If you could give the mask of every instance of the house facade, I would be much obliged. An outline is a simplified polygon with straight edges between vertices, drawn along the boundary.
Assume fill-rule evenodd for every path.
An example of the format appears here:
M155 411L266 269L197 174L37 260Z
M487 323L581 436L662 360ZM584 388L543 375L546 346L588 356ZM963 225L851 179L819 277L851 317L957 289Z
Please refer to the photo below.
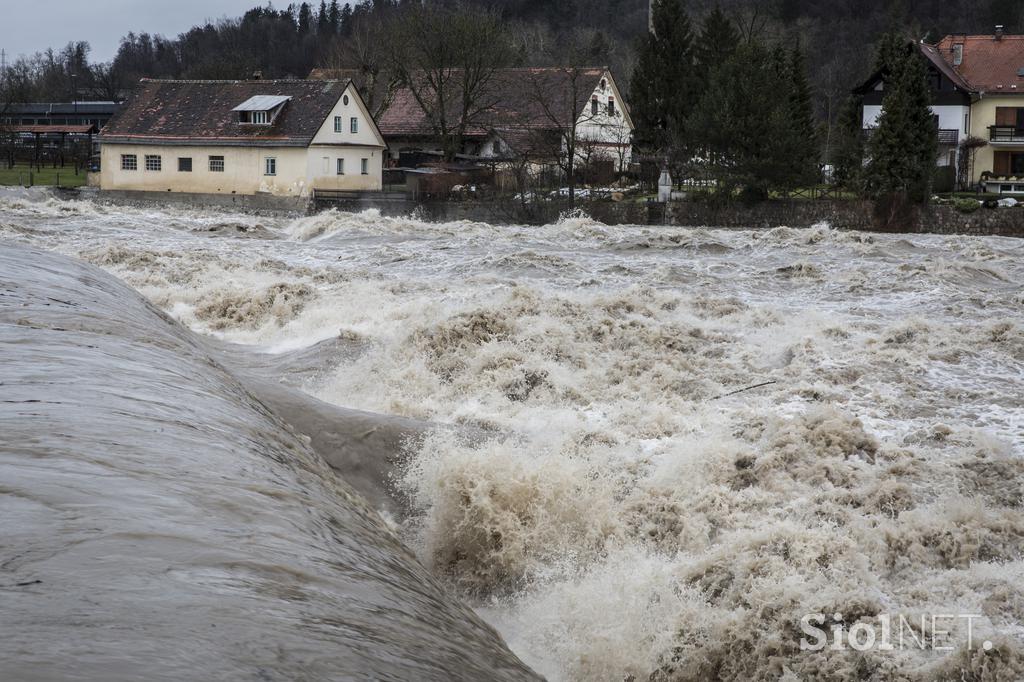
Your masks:
M603 67L538 67L500 69L495 74L487 92L480 96L479 113L473 117L464 134L458 160L495 165L526 163L537 168L555 165L568 153L568 140L571 136L578 161L583 163L600 159L623 171L631 161L633 122L610 69ZM409 88L399 86L387 96L387 104L377 120L389 149L389 165L407 167L442 160L442 144L424 107ZM325 78L339 73L317 68L310 78Z
M376 191L382 188L382 169L387 146L352 81L267 80L239 81L193 81L145 80L101 133L100 189L249 195L262 194L285 197L310 197L318 190Z
M949 35L934 45L919 44L916 48L927 62L932 94L931 108L936 119L939 138L939 165L955 167L963 183L993 193L1024 193L1024 35L1006 35L1000 26L992 35ZM855 92L863 96L863 127L868 131L876 126L881 112L885 86L885 74L877 73ZM967 154L959 153L966 146Z
M1007 35L998 27L993 35L948 35L935 46L972 88L970 135L984 143L974 154L971 172L972 182L980 184L986 191L996 193L1024 193L1024 35Z

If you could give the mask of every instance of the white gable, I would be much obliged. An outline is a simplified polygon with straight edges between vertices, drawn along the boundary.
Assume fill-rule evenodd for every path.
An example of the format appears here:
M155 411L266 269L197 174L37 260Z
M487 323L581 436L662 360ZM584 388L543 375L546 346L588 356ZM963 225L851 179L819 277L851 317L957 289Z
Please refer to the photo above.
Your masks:
M354 145L370 147L385 148L386 144L355 86L350 82L315 136L311 145Z

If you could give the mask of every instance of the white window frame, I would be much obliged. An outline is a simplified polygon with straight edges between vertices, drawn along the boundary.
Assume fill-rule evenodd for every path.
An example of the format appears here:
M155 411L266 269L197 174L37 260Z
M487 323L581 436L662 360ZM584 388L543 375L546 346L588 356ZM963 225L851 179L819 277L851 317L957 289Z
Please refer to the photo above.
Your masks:
M138 162L137 155L133 154L121 154L121 170L128 171L134 171L138 170Z
M369 175L369 158L362 158L360 166L361 171L361 175Z
M345 175L345 169L344 158L338 158L336 161L336 175Z
M265 125L269 123L269 116L267 111L253 111L250 115L250 123L260 125Z
M276 157L264 157L264 176L276 176Z
M208 168L210 172L225 172L226 165L224 156L220 155L210 155L208 158ZM219 164L219 168L215 166Z
M334 116L334 133L343 133L343 116Z
M357 117L350 117L350 134L356 134L359 132L358 119Z
M160 155L147 154L144 158L144 167L146 171L153 172L160 172L162 169L162 156Z

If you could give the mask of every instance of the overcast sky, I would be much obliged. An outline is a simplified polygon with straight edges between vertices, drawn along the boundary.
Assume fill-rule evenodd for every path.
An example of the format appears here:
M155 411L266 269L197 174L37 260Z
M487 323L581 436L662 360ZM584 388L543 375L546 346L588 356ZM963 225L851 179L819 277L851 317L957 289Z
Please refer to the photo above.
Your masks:
M0 47L7 51L8 64L18 56L44 50L48 47L59 48L73 40L86 40L91 46L90 62L109 61L116 52L121 37L130 31L156 33L172 37L205 20L239 16L251 7L265 4L265 0L0 0ZM290 0L280 0L273 5L280 8L286 7Z

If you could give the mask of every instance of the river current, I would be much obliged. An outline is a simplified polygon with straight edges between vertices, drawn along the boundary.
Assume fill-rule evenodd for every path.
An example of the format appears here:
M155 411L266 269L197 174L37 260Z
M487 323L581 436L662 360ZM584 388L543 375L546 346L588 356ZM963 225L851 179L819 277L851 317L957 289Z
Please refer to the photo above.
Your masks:
M457 223L331 212L295 219L201 210L113 207L85 201L0 197L0 241L73 256L117 276L243 371L315 398L328 406L402 420L400 452L356 484L427 570L500 633L514 654L552 680L788 679L1024 679L1024 242L1010 238L873 234L816 228L748 230L603 225L577 215L543 227ZM800 649L802 616L823 613L845 631L860 621L881 635L879 615L920 624L935 614L973 616L942 621L942 647Z

